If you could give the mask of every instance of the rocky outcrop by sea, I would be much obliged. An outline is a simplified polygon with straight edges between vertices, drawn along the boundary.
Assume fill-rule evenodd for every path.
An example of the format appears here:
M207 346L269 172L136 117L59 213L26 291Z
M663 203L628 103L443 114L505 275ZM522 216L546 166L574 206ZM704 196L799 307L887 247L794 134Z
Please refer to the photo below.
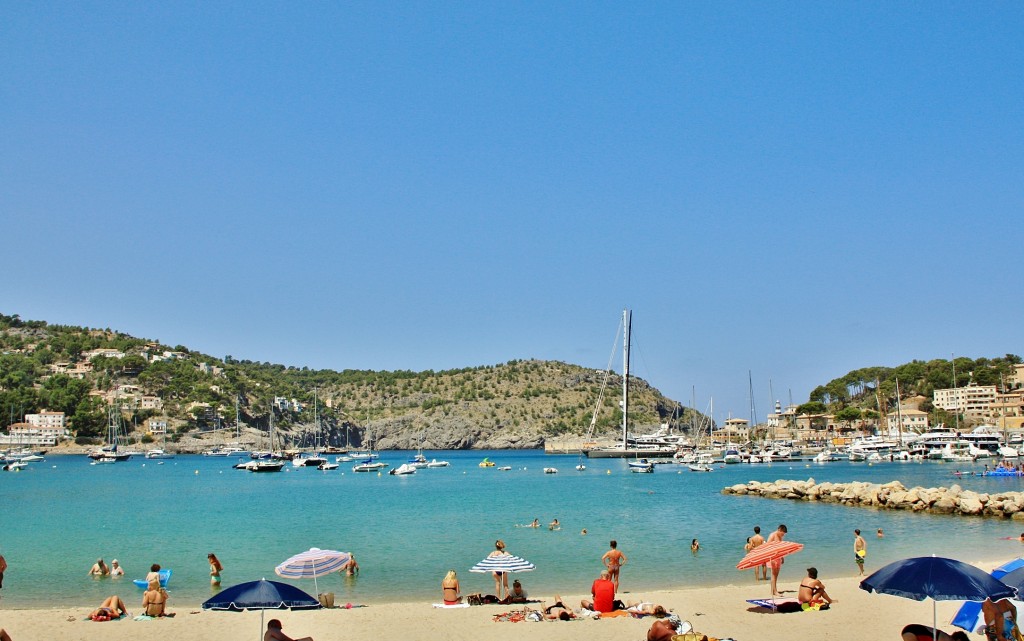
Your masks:
M806 480L777 480L773 482L752 481L723 488L722 493L729 495L746 495L767 498L834 503L852 506L954 515L1010 518L1016 521L1024 521L1024 492L981 493L967 490L956 484L949 487L929 488L917 487L907 488L897 481L881 484L862 482L838 483L826 482L819 484L811 478Z

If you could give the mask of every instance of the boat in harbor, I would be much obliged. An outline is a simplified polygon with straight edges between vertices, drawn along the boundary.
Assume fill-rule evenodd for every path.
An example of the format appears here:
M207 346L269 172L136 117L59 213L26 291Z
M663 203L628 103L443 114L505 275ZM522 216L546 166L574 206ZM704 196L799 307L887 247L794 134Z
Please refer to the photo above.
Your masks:
M121 423L120 407L115 404L108 409L108 417L107 445L90 452L86 455L95 462L104 463L125 462L131 458L132 453L120 449L120 441L124 438Z
M629 462L628 465L630 472L635 473L653 473L654 469L654 463L646 459L640 459L638 460Z
M382 470L388 466L388 464L383 462L367 459L363 462L353 466L352 471L355 472L374 472Z
M409 463L403 463L397 467L390 470L388 475L393 475L397 476L402 475L408 475L416 473L417 469L415 466Z
M485 457L486 458L477 465L482 468L486 468L495 467L495 463L494 462L489 460L489 458Z
M653 458L657 457L670 458L677 452L677 445L669 445L653 439L665 436L656 434L640 439L631 437L629 430L629 380L631 321L631 311L623 310L621 329L623 338L623 355L622 396L621 405L623 413L622 422L622 439L620 443L609 447L584 449L585 455L590 458L634 458L638 457ZM592 443L598 409L603 405L605 387L603 385L591 422L586 441ZM605 383L607 383L610 368L607 369Z
M447 461L440 461L433 459L425 465L428 468L436 468L447 467L451 464Z

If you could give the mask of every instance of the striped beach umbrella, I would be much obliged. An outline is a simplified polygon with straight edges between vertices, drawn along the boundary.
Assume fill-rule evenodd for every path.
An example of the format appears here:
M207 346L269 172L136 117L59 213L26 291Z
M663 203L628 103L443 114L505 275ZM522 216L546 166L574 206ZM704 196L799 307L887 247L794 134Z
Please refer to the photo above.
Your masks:
M470 572L482 573L495 572L521 572L534 570L536 566L532 563L520 557L509 554L502 554L504 555L489 556L469 569Z
M275 567L275 573L282 578L293 579L313 578L315 589L318 593L317 577L340 570L352 558L349 553L330 550L323 550L316 547L298 554L291 557Z
M799 543L784 540L765 543L752 550L742 558L740 562L736 565L737 570L744 570L760 566L793 553L798 552L803 549L804 545Z

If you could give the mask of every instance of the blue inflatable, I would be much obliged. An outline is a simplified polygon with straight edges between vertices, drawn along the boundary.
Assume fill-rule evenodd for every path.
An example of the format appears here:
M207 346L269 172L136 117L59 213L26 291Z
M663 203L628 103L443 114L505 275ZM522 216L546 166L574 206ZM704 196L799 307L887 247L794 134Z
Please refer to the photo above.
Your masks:
M170 569L163 569L158 572L160 585L161 587L165 587L171 576L172 572ZM133 581L136 586L145 589L149 586L145 579L137 579Z

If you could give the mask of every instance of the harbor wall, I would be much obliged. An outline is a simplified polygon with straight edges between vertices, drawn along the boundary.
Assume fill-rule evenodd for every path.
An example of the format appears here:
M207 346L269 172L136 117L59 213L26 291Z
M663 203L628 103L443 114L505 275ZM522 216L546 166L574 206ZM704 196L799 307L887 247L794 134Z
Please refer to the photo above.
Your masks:
M954 515L1008 518L1018 521L1024 521L1024 492L981 493L963 489L955 484L949 487L931 488L916 487L908 489L897 481L881 484L863 482L835 483L826 482L819 484L812 478L805 480L778 480L774 482L764 482L752 481L723 488L722 493L729 495L835 503L852 506Z

